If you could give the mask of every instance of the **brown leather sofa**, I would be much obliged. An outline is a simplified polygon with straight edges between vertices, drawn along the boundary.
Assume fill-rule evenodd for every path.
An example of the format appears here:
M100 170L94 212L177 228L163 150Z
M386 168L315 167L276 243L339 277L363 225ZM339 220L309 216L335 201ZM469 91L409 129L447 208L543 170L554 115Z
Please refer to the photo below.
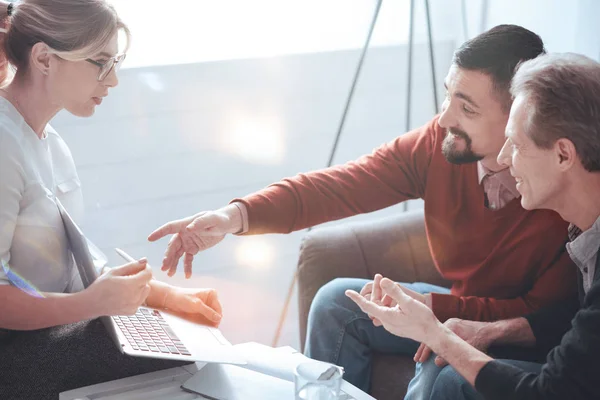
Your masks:
M301 344L305 342L308 312L312 301L319 288L328 282L338 277L351 277L372 279L375 273L380 273L384 276L399 282L426 282L448 287L450 283L441 278L432 261L425 233L423 210L398 214L392 217L377 221L347 224L338 226L321 228L312 231L303 239L298 268L298 282ZM398 400L404 397L408 383L414 375L414 363L410 357L375 354L373 361L371 395L380 400Z

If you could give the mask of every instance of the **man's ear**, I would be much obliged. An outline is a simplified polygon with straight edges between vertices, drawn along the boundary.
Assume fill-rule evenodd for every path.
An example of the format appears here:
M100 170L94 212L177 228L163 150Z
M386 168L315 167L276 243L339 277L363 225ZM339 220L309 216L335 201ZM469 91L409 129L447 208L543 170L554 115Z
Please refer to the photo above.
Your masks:
M560 169L565 171L571 168L575 163L578 157L575 146L571 140L565 138L561 138L556 141L554 146Z

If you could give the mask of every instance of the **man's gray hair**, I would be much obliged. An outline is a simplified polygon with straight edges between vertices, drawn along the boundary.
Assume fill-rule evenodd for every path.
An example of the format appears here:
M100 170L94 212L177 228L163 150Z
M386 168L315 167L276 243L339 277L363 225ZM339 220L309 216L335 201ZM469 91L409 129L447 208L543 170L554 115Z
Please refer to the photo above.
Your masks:
M548 149L560 138L566 138L572 142L583 165L588 171L600 171L600 63L582 55L570 53L559 54L558 53L541 55L520 65L511 83L511 95L515 98L522 95L528 104L528 120L526 130L528 135L538 147Z

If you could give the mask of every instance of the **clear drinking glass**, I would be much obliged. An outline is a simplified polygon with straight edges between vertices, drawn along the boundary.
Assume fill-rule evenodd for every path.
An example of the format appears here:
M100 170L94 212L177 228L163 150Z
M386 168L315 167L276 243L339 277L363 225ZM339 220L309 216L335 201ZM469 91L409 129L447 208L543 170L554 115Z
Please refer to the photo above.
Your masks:
M310 361L299 364L295 369L295 400L335 400L339 399L341 385L343 373L343 368L330 364L317 361Z

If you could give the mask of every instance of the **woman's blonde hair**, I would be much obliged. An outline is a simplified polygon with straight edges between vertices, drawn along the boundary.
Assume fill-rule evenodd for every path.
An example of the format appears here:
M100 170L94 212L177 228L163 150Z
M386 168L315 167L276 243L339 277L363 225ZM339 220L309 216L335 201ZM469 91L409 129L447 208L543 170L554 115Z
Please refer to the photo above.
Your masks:
M126 52L130 41L130 30L119 17L114 7L104 0L22 0L13 4L11 15L7 15L5 7L0 12L5 13L2 17L6 32L3 36L3 43L5 62L0 65L0 83L4 82L9 74L9 66L18 69L27 67L31 49L36 43L43 42L49 47L51 52L66 60L79 61L93 56L101 52L119 31L123 31L127 37Z

